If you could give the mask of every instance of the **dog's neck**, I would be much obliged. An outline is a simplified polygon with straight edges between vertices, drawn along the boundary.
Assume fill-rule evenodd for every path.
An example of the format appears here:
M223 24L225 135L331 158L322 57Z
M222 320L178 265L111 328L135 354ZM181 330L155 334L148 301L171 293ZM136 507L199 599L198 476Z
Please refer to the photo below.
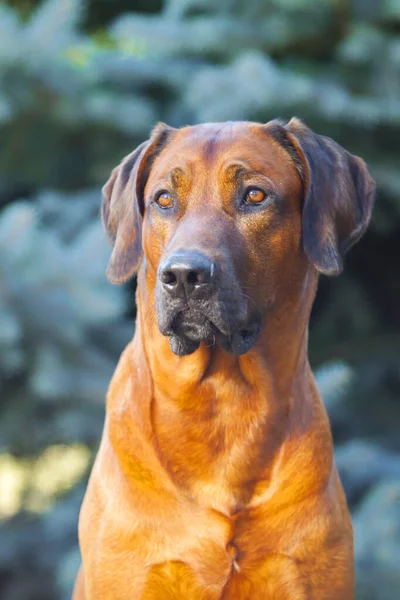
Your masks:
M307 426L307 413L310 409L304 399L310 396L310 373L307 356L308 321L316 286L316 278L310 269L309 277L314 277L314 285L305 282L296 299L278 303L280 308L269 313L259 340L252 350L240 357L231 355L218 347L207 347L203 344L191 355L179 357L172 353L167 339L159 333L155 316L154 295L147 292L145 275L139 276L137 325L133 345L136 355L145 357L141 370L146 369L152 384L147 408L152 430L152 439L164 466L178 485L199 502L231 514L249 502L256 492L257 481L266 481L270 476L283 442L292 430Z

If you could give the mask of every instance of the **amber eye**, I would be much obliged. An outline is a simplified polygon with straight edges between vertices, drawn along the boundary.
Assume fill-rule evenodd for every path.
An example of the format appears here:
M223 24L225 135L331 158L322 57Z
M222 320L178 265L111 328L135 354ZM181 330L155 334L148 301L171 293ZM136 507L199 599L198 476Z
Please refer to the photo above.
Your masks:
M265 200L266 196L264 192L259 189L255 188L248 190L245 196L245 203L248 204L260 204Z
M172 195L168 192L163 192L157 196L156 203L163 209L173 208L174 202Z

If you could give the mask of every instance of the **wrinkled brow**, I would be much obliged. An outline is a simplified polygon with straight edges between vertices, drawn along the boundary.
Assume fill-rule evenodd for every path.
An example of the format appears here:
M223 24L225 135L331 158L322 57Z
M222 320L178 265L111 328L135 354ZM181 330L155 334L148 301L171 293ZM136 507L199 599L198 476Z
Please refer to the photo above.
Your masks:
M267 175L262 171L253 168L249 165L243 162L238 161L223 167L228 177L231 181L236 181L245 177L260 176L267 177Z
M189 164L183 166L179 166L173 167L169 174L167 175L166 180L170 181L172 186L175 190L180 192L184 194L189 192L193 184L193 165Z
M170 177L171 181L174 186L179 186L189 175L185 173L185 170L181 167L176 167L171 170Z

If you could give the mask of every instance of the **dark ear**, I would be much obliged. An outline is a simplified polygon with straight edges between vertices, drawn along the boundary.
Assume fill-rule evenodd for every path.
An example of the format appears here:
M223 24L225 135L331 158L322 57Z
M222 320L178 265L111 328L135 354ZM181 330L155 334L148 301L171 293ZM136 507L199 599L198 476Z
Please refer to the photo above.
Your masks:
M363 160L349 153L330 138L315 134L298 119L294 118L287 124L277 121L270 122L272 135L288 150L296 164L304 182L304 199L302 220L303 238L303 247L310 260L320 272L330 275L337 275L342 271L344 254L364 233L370 220L375 192L375 183L371 177Z
M142 144L133 152L123 159L120 165L113 169L109 179L102 189L103 198L101 212L103 224L113 248L112 254L108 264L106 273L109 280L113 283L119 284L125 282L137 272L142 258L142 248L141 233L144 210L144 200L143 196L145 184L153 161L167 142L169 136L173 129L164 124L160 123L155 128L150 139Z

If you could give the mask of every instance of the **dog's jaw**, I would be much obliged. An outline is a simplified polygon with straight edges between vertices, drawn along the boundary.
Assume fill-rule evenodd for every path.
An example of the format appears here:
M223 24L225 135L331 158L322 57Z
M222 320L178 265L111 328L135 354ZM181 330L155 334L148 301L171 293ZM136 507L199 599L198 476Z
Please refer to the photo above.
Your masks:
M228 327L224 324L223 329L221 329L210 320L201 315L196 320L190 318L190 314L186 316L181 312L172 322L159 317L159 328L161 333L166 336L169 340L171 351L178 356L185 356L193 353L199 348L200 343L204 343L207 347L212 348L219 346L231 354L238 356L247 353L254 345L257 341L261 332L261 322L253 319L250 323L242 327L235 323Z

